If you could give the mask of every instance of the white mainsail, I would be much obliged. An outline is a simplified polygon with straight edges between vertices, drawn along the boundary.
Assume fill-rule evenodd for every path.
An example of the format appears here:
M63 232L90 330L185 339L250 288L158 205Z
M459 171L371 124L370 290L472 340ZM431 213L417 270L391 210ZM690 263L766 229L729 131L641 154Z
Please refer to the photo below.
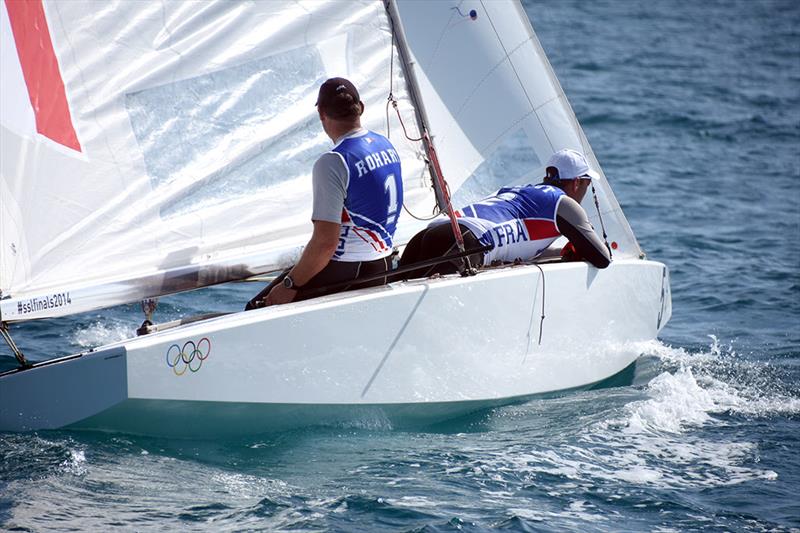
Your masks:
M392 57L392 37L384 5L380 1L203 2L38 1L1 3L3 89L0 93L0 203L0 285L3 322L73 313L273 270L291 261L310 234L310 173L315 157L332 146L319 125L314 104L319 84L332 75L346 76L358 84L366 107L365 126L385 133L389 79L410 134L418 131L413 105L408 100L400 62ZM58 58L54 73L62 78L69 116L79 143L70 147L48 136L50 116L35 115L33 100L52 96L37 93L36 81L25 77L48 52ZM430 216L433 204L418 145L402 138L395 112L388 116L403 163L407 206L414 211ZM30 51L30 31L49 35ZM34 29L37 5L44 25ZM415 221L402 215L401 224Z
M0 104L0 319L6 322L69 314L244 277L284 266L296 257L310 232L310 172L314 159L331 145L318 124L314 103L319 83L331 75L347 76L359 87L366 106L365 126L386 133L388 124L403 161L406 207L414 214L430 216L434 202L421 144L407 140L386 100L392 90L410 136L418 135L417 111L424 112L456 205L480 198L503 185L537 182L543 174L543 162L556 150L568 147L583 150L600 169L517 0L384 3L378 0L263 2L150 2L66 0L0 3L3 81ZM604 177L598 191L603 221L617 256L639 256L640 249ZM409 97L402 63L393 45L393 30L403 44L424 110L417 110ZM403 213L399 220L398 243L406 241L423 223ZM45 105L57 95L58 82L63 83L60 114L47 114ZM596 228L601 224L588 195L584 204ZM35 73L43 57L52 57L49 74ZM502 161L510 156L522 173L510 174ZM50 133L66 123L73 137Z

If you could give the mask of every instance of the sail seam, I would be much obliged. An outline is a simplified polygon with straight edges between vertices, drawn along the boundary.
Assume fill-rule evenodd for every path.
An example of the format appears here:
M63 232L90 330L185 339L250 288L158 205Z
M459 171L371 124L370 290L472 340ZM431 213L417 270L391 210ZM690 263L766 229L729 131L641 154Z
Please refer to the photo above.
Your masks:
M481 0L481 4L484 8L488 20L497 38L498 42L502 48L505 54L505 57L508 61L520 86L523 90L531 108L535 108L527 91L510 57L514 53L527 43L533 39L530 36L509 52L504 45L500 37L489 13L484 4L483 0Z
M504 61L507 60L512 69L523 92L531 108L534 113L538 108L532 102L528 93L518 73L510 56L526 44L533 41L533 36L530 36L508 53L499 35L490 15L484 4L483 0L481 0L481 5L500 45L505 53ZM552 140L537 113L536 117L551 149L554 149ZM502 62L493 68L491 72L495 70ZM557 94L556 98L560 97ZM541 105L546 105L546 103Z
M486 144L486 146L480 149L482 151L493 145L519 124L532 115L536 116L536 117L544 131L544 128L538 115L537 111L552 102L559 100L562 96L556 96L530 111L522 116L499 134L490 142ZM548 136L548 140L552 148L552 144Z
M514 69L513 64L510 59L510 55L503 46L504 57L494 65L481 79L473 88L469 95L465 98L459 109L455 112L457 117L462 111L473 97L476 92L483 84L501 65L507 61ZM511 52L512 54L521 47L531 40L529 37L526 41L524 41ZM530 102L526 92L526 99ZM517 75L518 81L520 77ZM533 108L532 103L530 108ZM500 44L502 48L502 43L500 43ZM497 35L496 30L495 33Z
M435 60L442 41L447 32L447 29L450 28L452 21L455 16L455 12L451 12L451 15L444 27L445 32L444 30L440 35L435 47L431 55L431 63ZM460 8L460 4L464 2L463 1L458 4ZM458 7L450 9L458 9Z

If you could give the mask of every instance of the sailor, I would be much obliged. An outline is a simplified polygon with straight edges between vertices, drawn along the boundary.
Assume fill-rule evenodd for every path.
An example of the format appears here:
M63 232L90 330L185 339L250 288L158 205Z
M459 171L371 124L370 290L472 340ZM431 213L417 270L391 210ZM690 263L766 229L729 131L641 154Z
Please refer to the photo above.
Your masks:
M388 271L399 210L403 202L403 186L400 161L397 151L388 139L362 127L360 118L365 109L355 86L348 80L339 77L329 79L321 85L316 105L323 129L335 146L318 158L312 172L313 204L312 211L313 233L298 262L278 277L248 304L246 309L268 305L281 304L342 290L385 284L386 277L371 282L327 289L329 286Z
M483 266L519 260L527 261L537 257L560 236L564 235L569 241L562 254L566 260L585 260L598 268L607 268L611 259L609 250L593 230L586 213L580 204L592 180L599 179L599 175L590 168L582 154L573 150L566 149L556 152L546 164L546 175L542 184L502 188L492 196L456 211L467 251L487 245L493 246L490 250L470 257L472 266ZM400 261L400 268L417 262L446 255L455 251L455 240L447 220L438 219L414 236L406 247ZM408 278L457 272L456 261L412 271L402 277Z

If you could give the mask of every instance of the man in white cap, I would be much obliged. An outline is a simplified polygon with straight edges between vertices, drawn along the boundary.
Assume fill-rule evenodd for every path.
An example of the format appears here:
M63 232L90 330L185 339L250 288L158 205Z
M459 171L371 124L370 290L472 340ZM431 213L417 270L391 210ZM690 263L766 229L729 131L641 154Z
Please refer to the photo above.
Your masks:
M493 248L470 257L471 265L488 266L495 262L509 262L534 259L562 234L571 244L565 258L585 260L597 268L607 268L611 259L610 252L594 231L581 204L592 179L599 179L599 175L590 168L582 154L573 150L566 149L556 152L547 162L546 175L542 184L503 188L492 196L456 211L467 250L489 245ZM454 236L446 220L437 220L412 238L406 247L400 262L401 267L420 261L446 255L455 250ZM436 273L445 274L457 271L457 262L449 262L413 271L404 278L423 277Z

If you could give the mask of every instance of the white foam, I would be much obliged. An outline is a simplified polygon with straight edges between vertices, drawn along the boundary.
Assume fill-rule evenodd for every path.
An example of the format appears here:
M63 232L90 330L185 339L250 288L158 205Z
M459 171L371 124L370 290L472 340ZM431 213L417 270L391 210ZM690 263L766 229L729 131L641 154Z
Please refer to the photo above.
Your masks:
M656 341L642 344L642 354L657 357L667 367L670 374L677 375L688 372L692 374L692 379L682 376L675 385L676 389L669 399L683 403L687 413L693 410L714 413L728 413L755 417L786 416L800 414L800 399L797 394L787 390L787 384L782 380L778 370L767 362L751 360L740 355L730 346L723 346L715 335L710 335L711 343L708 352L690 353L680 348L673 348ZM659 393L655 388L666 384L656 383L663 375L651 381L649 388L657 397Z
M61 466L64 471L74 475L82 476L87 473L85 452L82 450L78 450L70 449L70 457L62 462Z
M647 400L632 403L627 406L629 413L625 426L627 432L660 431L679 433L684 425L700 425L709 419L708 412L714 409L716 405L709 392L699 386L690 368L682 368L674 374L664 372L652 380L648 386L648 392L651 398Z
M104 319L77 331L72 336L71 341L82 348L88 348L100 346L112 343L129 338L133 337L135 333L134 329L129 324L119 321Z
M776 472L748 466L758 451L757 443L730 441L720 437L708 438L706 431L727 425L727 420L716 416L721 413L754 416L772 416L799 413L800 400L785 392L782 383L774 378L766 364L742 359L729 347L724 349L714 336L708 352L694 354L656 342L648 343L643 352L659 358L666 369L650 381L645 389L646 399L634 401L624 406L620 417L614 417L592 426L582 438L587 444L609 448L607 457L603 457L603 464L616 464L615 477L634 483L673 486L712 486L734 484L753 479L776 479ZM606 469L595 469L593 475L605 477Z
M597 393L612 405L603 419L575 429L577 435L570 435L560 444L549 440L545 447L521 444L513 446L504 453L470 465L463 475L487 476L489 472L507 479L521 479L532 482L542 475L548 475L548 494L554 497L568 496L581 487L607 483L617 486L620 481L636 485L673 488L726 486L759 479L772 480L777 478L775 471L759 468L759 443L742 440L741 434L727 431L732 416L773 416L800 412L800 399L787 390L785 380L775 379L777 371L765 363L743 358L714 338L709 349L696 354L654 342L640 345L642 354L656 357L655 376L639 391L631 387L616 395L604 391L585 394L590 401ZM588 511L576 508L561 511L561 516ZM533 415L540 406L531 404L527 417ZM627 403L613 407L618 398Z
M288 485L283 481L272 479L266 479L258 476L234 473L221 472L214 474L211 478L211 485L209 488L224 490L224 493L236 498L240 498L254 500L262 497L266 494L285 494L288 489Z
M438 507L438 503L429 499L424 496L402 496L398 499L394 498L387 499L385 502L395 506L410 508L434 508Z

